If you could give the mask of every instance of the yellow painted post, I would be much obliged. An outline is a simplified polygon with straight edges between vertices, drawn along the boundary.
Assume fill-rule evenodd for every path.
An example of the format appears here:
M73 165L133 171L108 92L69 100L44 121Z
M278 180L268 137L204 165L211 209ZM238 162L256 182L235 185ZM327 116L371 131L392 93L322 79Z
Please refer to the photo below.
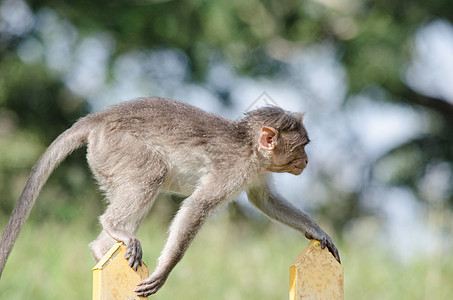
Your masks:
M118 242L109 250L93 269L93 300L111 300L118 299L123 300L142 299L146 299L148 298L138 297L134 291L138 282L142 281L148 277L149 272L147 266L144 264L136 271L131 268L124 257L127 248L122 243Z
M303 252L299 254L292 266L290 268L290 287L289 300L296 300L302 299L306 300L334 300L343 300L343 268L328 250L327 248L321 250L320 242L316 240L312 240Z

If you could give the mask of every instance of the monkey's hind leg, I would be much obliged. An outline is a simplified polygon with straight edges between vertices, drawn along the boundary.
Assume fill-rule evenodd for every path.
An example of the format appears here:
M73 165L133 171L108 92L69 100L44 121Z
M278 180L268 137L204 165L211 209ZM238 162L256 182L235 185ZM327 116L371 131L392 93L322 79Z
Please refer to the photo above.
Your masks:
M105 230L102 230L98 237L92 242L89 245L90 248L93 256L96 262L97 263L117 241L110 236Z
M114 195L109 197L110 203L105 212L100 218L100 222L103 228L103 230L97 239L90 244L94 258L99 260L117 240L124 243L127 248L125 256L130 266L136 270L142 263L142 249L139 239L135 237L135 233L144 217L146 216L152 206L163 180L156 177L152 182L145 180L141 182L128 183L121 186L116 189Z
M104 230L113 240L123 242L127 248L125 256L129 264L133 269L137 270L138 266L142 264L142 249L139 239L134 235L144 217L147 215L152 206L161 186L164 181L166 172L165 166L154 161L152 171L144 169L127 170L127 173L132 172L134 176L138 176L134 181L128 180L128 176L124 176L122 184L116 187L113 192L108 194L110 203L105 212L100 218L100 222ZM101 233L98 239L100 239L100 245L109 246L112 242Z
M125 256L130 266L136 270L142 263L142 250L140 242L134 235L138 227L151 208L160 188L164 182L167 171L166 165L157 153L148 148L144 144L129 136L122 136L118 143L100 147L93 146L89 151L88 159L94 173L106 195L109 205L100 219L103 230L96 240L90 244L93 255L96 260L100 259L116 241L123 242L127 248Z

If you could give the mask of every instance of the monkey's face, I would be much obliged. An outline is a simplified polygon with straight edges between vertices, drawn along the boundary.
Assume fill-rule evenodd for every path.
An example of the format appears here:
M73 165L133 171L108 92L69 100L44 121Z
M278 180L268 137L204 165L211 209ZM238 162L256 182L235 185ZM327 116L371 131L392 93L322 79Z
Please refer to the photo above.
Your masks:
M271 172L286 173L297 175L301 174L308 164L308 157L305 150L306 145L309 143L309 139L304 128L300 131L294 132L282 132L278 134L276 131L263 130L261 135L260 144L263 149L270 152L270 164L267 169Z
M285 134L281 134L279 143L271 155L273 172L285 172L297 175L301 174L307 166L308 162L308 157L306 153L305 148L308 143L308 139L304 140L299 136L289 136L285 137Z

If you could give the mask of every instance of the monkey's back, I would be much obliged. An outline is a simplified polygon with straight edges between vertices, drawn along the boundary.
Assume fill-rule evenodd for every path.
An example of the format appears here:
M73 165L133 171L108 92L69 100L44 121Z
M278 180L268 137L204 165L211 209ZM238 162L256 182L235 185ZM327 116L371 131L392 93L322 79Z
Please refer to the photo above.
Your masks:
M177 182L180 191L185 194L191 191L197 184L200 178L216 169L221 169L226 165L230 166L237 162L230 159L229 152L234 152L235 156L250 155L250 150L244 140L238 142L237 136L240 131L238 123L204 111L190 105L172 100L160 98L143 98L119 104L105 111L88 116L97 121L88 140L88 157L90 164L94 164L103 168L106 158L112 161L109 165L115 168L123 168L128 166L124 162L129 157L142 155L129 149L142 149L140 145L145 145L147 149L166 162L168 169L168 187L173 190L172 183ZM138 143L136 147L131 147L131 143Z
M176 138L175 142L178 144L197 144L202 141L199 140L214 139L220 135L234 129L233 122L216 115L209 113L190 105L173 100L161 98L140 98L135 100L116 105L101 114L106 122L117 125L122 129L139 135L145 138L155 138L163 137L167 143L172 137Z

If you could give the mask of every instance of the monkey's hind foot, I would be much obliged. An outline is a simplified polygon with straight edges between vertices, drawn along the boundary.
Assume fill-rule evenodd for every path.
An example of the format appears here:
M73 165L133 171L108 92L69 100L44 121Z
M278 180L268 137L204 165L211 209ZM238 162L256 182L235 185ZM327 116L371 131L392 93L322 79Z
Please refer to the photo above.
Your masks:
M137 271L138 267L143 265L142 264L142 254L143 254L141 245L140 240L134 237L135 238L130 238L130 240L126 243L126 248L125 259L128 260L128 264L136 271Z

